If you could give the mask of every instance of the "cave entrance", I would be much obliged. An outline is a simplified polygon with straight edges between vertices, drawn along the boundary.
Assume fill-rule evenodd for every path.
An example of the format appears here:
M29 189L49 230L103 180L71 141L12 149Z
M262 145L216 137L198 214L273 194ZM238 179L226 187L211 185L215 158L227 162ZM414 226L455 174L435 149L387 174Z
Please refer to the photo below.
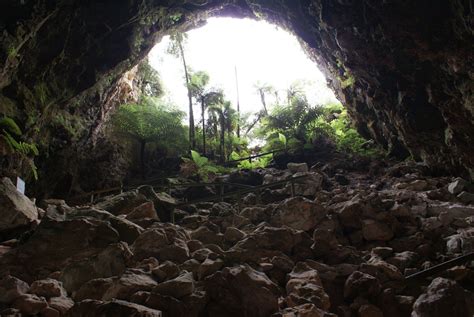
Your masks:
M159 72L164 92L163 99L185 112L189 115L188 94L186 86L185 66L192 85L194 80L204 73L208 77L196 88L202 92L193 92L193 105L194 121L198 130L204 121L210 121L210 108L203 112L203 106L199 101L199 94L209 94L213 91L221 91L233 109L240 112L240 123L238 135L247 138L251 145L257 146L265 144L263 133L256 133L264 116L274 112L276 108L286 107L292 103L292 98L297 97L305 101L308 107L318 107L332 105L341 106L333 91L328 87L327 80L314 61L310 59L295 36L289 32L268 22L245 18L214 17L208 19L205 25L186 32L182 41L183 53L186 65L184 65L180 51L170 52L170 48L176 43L176 38L167 36L151 50L148 59L151 66ZM207 152L204 148L200 152ZM198 145L204 141L199 140Z

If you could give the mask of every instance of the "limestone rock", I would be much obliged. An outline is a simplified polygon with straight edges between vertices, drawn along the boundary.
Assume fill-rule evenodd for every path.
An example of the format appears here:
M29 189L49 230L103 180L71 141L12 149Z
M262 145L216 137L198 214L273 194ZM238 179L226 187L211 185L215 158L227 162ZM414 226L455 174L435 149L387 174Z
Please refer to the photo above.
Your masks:
M9 178L5 177L0 180L0 234L4 231L10 230L26 226L34 221L38 220L38 213L37 209L30 199L18 191Z
M243 239L246 235L245 233L238 229L234 227L228 227L225 232L224 235L224 239L229 242L234 243L239 241Z
M126 219L133 221L134 220L140 220L144 218L147 218L159 220L153 202L149 201L151 202L146 202L136 207L128 214L127 213Z

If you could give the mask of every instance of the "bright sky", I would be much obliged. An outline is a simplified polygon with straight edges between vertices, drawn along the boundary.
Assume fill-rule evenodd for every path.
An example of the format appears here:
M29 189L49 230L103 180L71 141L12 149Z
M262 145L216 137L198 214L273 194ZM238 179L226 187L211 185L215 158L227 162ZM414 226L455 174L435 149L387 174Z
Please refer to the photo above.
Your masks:
M299 80L309 81L307 96L312 104L321 103L337 100L331 90L327 87L325 77L319 70L316 64L306 56L296 38L291 34L266 22L247 19L217 18L210 18L205 26L188 32L188 41L185 47L185 55L189 66L195 71L205 70L210 76L210 86L223 89L227 98L236 107L237 96L235 78L235 67L237 67L241 111L254 113L260 110L262 106L254 85L258 82L270 84L279 90L280 96L285 96L285 91L294 81ZM169 43L169 37L165 37L150 53L150 63L159 72L164 84L167 98L181 109L187 111L188 104L186 91L184 83L184 72L181 60L166 53Z

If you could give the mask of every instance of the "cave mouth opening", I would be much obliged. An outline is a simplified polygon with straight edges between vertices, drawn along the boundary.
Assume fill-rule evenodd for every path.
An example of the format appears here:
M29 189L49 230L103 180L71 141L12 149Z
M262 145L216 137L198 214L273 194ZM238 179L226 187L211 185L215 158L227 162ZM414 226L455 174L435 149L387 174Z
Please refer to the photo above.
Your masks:
M208 81L203 89L207 91L221 90L234 109L239 109L241 114L246 120L255 121L262 110L271 112L274 108L289 104L291 94L297 94L306 99L309 106L342 105L328 85L326 78L315 61L311 59L296 36L289 31L267 21L248 18L224 17L209 17L205 23L184 33L183 52L185 56L187 70L191 75L204 71L208 76ZM163 89L162 100L189 114L189 109L183 60L169 51L173 43L171 36L166 36L148 53L148 63L159 73ZM249 130L245 136L250 138L251 144L260 145L265 142ZM193 106L195 122L201 120L201 107L197 99ZM208 114L204 115L208 121Z

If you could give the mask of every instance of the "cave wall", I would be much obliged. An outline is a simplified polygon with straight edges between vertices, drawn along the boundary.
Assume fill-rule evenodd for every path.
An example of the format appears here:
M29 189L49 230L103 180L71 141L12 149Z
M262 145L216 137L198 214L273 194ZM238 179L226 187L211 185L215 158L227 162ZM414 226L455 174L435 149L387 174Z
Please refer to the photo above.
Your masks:
M268 0L96 1L63 0L55 1L26 1L5 0L0 3L0 18L1 40L0 59L3 64L0 70L0 110L16 118L27 131L27 138L41 145L43 158L39 160L43 178L51 174L47 156L55 156L57 160L89 147L94 148L94 141L99 137L104 113L109 112L106 101L121 75L139 62L162 36L176 29L185 30L197 26L209 16L255 17L273 22L295 33L310 56L320 65L333 89L346 107L361 133L372 138L400 158L408 156L422 160L434 169L474 177L474 160L473 49L474 43L472 2L467 0L433 1L383 0L286 0L272 1Z

